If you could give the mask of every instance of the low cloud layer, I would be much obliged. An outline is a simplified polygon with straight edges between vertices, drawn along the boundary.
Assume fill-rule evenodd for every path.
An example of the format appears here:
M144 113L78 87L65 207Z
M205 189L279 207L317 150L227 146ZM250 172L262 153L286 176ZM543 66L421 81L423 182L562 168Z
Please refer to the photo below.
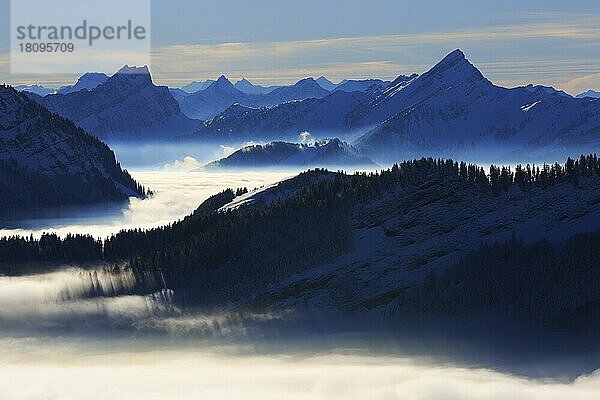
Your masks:
M122 229L137 228L149 228L163 225L178 220L191 212L210 196L228 188L246 187L250 189L272 184L297 173L292 171L236 172L189 172L173 169L168 171L131 171L134 178L155 192L154 197L143 200L132 198L129 204L121 209L99 210L82 212L78 215L67 218L47 218L20 222L20 228L10 229L0 229L0 236L9 236L14 234L39 236L44 232L54 231L63 236L69 233L82 233L91 234L96 237L105 237Z
M39 343L28 341L26 350L18 353L14 343L3 343L2 357L0 363L0 386L5 400L45 399L62 400L106 400L219 399L223 400L254 399L303 399L352 400L375 399L462 400L466 399L595 400L600 389L600 376L598 372L579 378L570 384L553 381L534 381L486 370L434 364L407 358L344 356L334 354L308 357L288 356L239 356L195 348L119 350L121 346L117 345L111 349L92 347L83 352L63 344L52 343L54 352Z
M176 160L172 163L165 164L163 169L166 171L190 171L201 167L203 165L197 160L191 156L187 156L180 160Z

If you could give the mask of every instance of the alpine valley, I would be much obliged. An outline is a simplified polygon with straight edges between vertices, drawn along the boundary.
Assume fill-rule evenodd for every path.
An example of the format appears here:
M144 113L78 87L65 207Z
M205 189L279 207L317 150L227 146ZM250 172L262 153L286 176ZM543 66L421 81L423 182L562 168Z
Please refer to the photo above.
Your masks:
M8 353L13 361L0 376L17 376L22 365L54 352L51 374L42 366L41 382L52 381L72 368L92 375L78 398L92 398L106 389L88 389L89 381L105 387L120 386L104 398L138 398L126 390L134 374L153 381L151 398L175 398L180 382L146 367L150 364L193 382L202 378L206 398L353 398L325 381L332 369L347 368L346 354L365 356L383 371L401 358L413 366L430 365L413 380L454 368L440 380L444 399L469 397L446 389L446 382L467 371L516 379L526 390L505 392L512 398L532 398L530 388L542 384L565 390L576 384L596 393L600 363L600 158L600 99L592 89L576 97L548 86L530 85L505 88L490 81L457 49L425 72L397 71L396 79L328 79L316 68L318 78L295 76L287 86L279 80L194 76L192 83L173 77L179 87L160 86L162 70L126 65L114 73L88 72L70 84L26 81L0 86L0 360ZM264 374L272 385L281 376L256 367L265 359L299 364L320 356L320 368L306 367L293 374L293 385L300 387L307 374L319 374L313 386L327 395L315 397L311 388L298 395L220 396L214 385L223 370L230 368L253 389L256 380L246 373ZM412 384L401 369L380 397L367 392L360 398L431 398L401 394L400 388ZM115 353L127 368L126 378L110 375ZM28 398L58 398L59 391L32 391ZM231 43L214 51L247 48L245 43ZM231 354L257 357L250 362L232 361ZM293 44L302 48L325 46L322 41ZM356 383L344 374L340 386ZM193 51L208 51L204 44L196 44ZM205 359L198 356L209 349L215 352ZM489 386L500 389L499 377ZM360 380L366 368L360 361Z

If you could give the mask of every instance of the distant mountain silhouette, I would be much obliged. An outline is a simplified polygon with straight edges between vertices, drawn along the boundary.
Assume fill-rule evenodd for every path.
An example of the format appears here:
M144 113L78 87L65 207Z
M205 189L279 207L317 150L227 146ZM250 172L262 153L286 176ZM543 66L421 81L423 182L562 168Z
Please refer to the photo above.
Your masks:
M66 94L53 94L36 100L58 114L71 120L91 133L106 140L162 140L193 131L199 123L183 115L176 100L172 96L167 87L154 85L148 67L133 67L125 66L120 70L92 91L84 90Z

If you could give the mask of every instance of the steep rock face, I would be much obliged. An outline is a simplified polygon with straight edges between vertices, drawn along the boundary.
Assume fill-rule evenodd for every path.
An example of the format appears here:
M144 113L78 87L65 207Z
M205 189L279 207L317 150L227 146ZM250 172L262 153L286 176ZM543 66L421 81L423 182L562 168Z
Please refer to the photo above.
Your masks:
M460 50L456 50L448 55L431 69L419 77L414 76L408 77L401 76L372 101L352 116L352 124L370 125L379 123L390 117L411 107L443 93L450 89L458 89L467 95L472 91L493 86L473 65L468 62Z
M4 214L34 208L53 207L127 200L129 196L143 196L143 190L116 161L113 152L104 144L67 120L54 114L10 87L2 86L0 92L0 185L1 189L0 204Z
M191 132L199 123L186 117L182 114L177 102L170 93L168 88L154 85L147 67L133 67L125 66L105 82L92 91L85 90L63 95L51 95L37 100L52 111L75 122L78 126L99 137L109 140L143 140L164 139Z
M337 139L327 139L308 144L281 142L274 142L264 145L247 146L237 151L225 158L207 165L206 168L237 168L260 167L317 167L336 166L340 167L349 166L374 166L371 160L361 155L358 151L348 144Z

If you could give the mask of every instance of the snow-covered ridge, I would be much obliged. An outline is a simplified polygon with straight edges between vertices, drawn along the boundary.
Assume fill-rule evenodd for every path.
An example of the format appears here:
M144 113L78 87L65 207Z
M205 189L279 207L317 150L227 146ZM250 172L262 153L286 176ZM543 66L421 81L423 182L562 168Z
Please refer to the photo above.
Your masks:
M372 104L372 108L363 111L355 117L355 121L366 120L379 124L358 139L355 145L368 154L378 154L380 160L394 161L400 157L409 157L432 154L444 157L465 157L470 153L486 151L488 156L499 160L509 155L518 158L524 156L532 151L551 152L557 149L573 149L572 151L593 151L600 138L597 134L600 123L600 105L574 98L550 87L530 85L508 89L494 85L481 74L466 58L462 52L456 51L450 54L431 69L391 96L385 92ZM393 115L389 118L378 121L376 116L382 111Z
M563 92L547 86L531 85L513 88L504 88L493 84L468 60L462 51L457 50L450 53L428 71L420 75L400 76L386 87L370 92L350 92L335 91L321 99L311 99L265 108L228 109L202 126L194 137L204 140L237 141L258 141L289 140L302 131L310 131L316 137L336 137L357 139L351 144L378 162L391 162L405 158L435 155L446 157L466 157L474 152L486 151L486 155L494 159L503 159L506 155L522 158L532 151L563 157L565 149L574 152L596 151L600 142L600 104L590 99L576 99ZM558 149L562 154L553 154Z
M84 204L94 201L100 202L107 201L124 200L131 196L142 196L141 192L131 177L123 171L115 159L115 155L106 145L77 127L71 122L59 117L10 87L0 86L0 171L0 184L6 191L4 196L0 201L10 199L10 204L2 206L17 209L34 204L40 207L44 204L54 206ZM61 196L62 192L79 192L81 196L70 195ZM56 180L55 186L51 185Z
M293 196L305 186L318 182L325 179L334 179L338 174L333 172L329 172L324 170L320 171L315 170L306 172L297 176L291 177L274 184L254 189L240 196L238 196L231 202L225 205L218 210L220 212L230 211L247 206L261 206L266 207L278 202L282 201Z
M524 191L515 186L508 192L496 196L482 193L476 189L463 184L446 184L434 181L405 190L399 189L355 208L352 249L335 261L292 276L269 289L266 296L273 308L317 307L321 309L383 312L392 310L400 292L405 288L422 281L424 276L434 268L441 274L444 268L458 262L468 252L478 249L482 243L492 244L506 242L514 235L528 243L544 240L561 242L578 233L595 232L600 225L600 177L589 177L581 180L577 186L566 183L545 189L537 188ZM331 296L341 292L343 296Z

